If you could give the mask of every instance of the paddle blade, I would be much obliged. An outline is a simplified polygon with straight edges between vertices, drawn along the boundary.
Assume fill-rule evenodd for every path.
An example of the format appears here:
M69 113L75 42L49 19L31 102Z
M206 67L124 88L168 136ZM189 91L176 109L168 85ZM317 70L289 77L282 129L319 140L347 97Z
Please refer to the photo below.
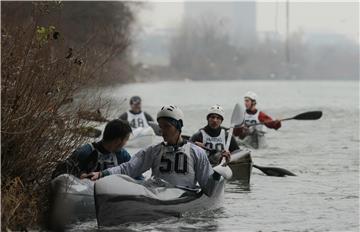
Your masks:
M242 107L237 103L234 108L233 112L232 113L231 120L230 124L231 122L231 127L235 127L233 126L241 124L244 120L244 111Z
M298 120L316 120L321 118L322 116L322 111L310 111L312 112L308 112L302 113L293 117L293 119Z
M285 169L276 167L265 167L259 166L254 164L253 167L258 169L264 173L269 176L272 176L283 177L287 175L290 176L296 176L295 174Z
M231 168L227 165L225 165L225 162L221 162L220 164L214 167L213 166L213 170L219 174L225 178L223 179L229 180L231 179L233 174ZM225 161L224 159L223 161Z

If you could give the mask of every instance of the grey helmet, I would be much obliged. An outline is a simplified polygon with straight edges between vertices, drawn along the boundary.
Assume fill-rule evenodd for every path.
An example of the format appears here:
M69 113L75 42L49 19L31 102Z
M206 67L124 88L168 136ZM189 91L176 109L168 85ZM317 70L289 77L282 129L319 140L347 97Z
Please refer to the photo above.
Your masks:
M248 91L244 96L244 98L248 98L257 103L258 98L257 94L251 91Z
M222 120L224 120L225 114L225 112L223 108L219 105L216 105L212 106L208 109L207 120L211 114L216 114L222 117Z
M178 124L177 128L180 130L183 125L183 121L184 115L181 109L178 107L174 105L164 105L157 114L157 120L159 120L159 118L169 118L174 120L178 122Z

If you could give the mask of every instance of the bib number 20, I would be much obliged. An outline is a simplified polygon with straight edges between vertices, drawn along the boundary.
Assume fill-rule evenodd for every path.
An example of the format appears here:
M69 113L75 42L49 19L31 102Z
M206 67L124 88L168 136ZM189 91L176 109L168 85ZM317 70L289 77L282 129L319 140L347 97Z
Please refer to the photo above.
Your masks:
M222 143L212 144L214 143L206 143L205 146L206 147L212 150L221 151L225 150L224 149L224 144Z

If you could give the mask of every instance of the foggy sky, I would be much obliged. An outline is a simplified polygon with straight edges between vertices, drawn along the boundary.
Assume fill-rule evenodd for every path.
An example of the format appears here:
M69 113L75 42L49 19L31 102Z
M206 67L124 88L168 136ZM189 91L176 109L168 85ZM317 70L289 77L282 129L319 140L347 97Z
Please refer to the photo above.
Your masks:
M359 41L359 3L355 1L351 2L321 1L305 1L301 2L290 2L290 31L296 31L300 29L308 33L337 33L342 34L354 41ZM175 1L177 2L148 2L144 8L138 12L138 17L140 25L146 33L155 29L174 28L181 22L183 14L183 2ZM258 32L271 31L277 31L284 36L285 30L285 1L270 2L257 2L257 28Z

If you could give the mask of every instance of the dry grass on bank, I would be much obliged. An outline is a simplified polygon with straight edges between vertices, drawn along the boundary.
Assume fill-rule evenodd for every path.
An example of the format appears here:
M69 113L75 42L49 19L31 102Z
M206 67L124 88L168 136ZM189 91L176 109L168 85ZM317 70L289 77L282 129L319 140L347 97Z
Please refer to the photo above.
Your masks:
M22 230L32 228L37 228L45 223L48 204L48 186L52 172L58 161L62 160L71 153L73 149L83 143L87 138L75 128L87 127L88 122L81 119L79 112L88 111L92 112L107 107L100 101L93 101L89 103L86 98L76 98L76 94L86 87L89 82L94 82L101 74L102 66L112 60L113 53L125 50L128 45L128 38L124 38L124 42L115 46L107 45L106 49L99 51L92 50L91 39L81 48L69 48L57 25L40 25L38 19L44 15L41 9L35 5L34 10L34 15L29 21L20 23L12 20L2 20L1 47L2 52L1 63L1 185L1 209L2 231L9 229L14 230Z

